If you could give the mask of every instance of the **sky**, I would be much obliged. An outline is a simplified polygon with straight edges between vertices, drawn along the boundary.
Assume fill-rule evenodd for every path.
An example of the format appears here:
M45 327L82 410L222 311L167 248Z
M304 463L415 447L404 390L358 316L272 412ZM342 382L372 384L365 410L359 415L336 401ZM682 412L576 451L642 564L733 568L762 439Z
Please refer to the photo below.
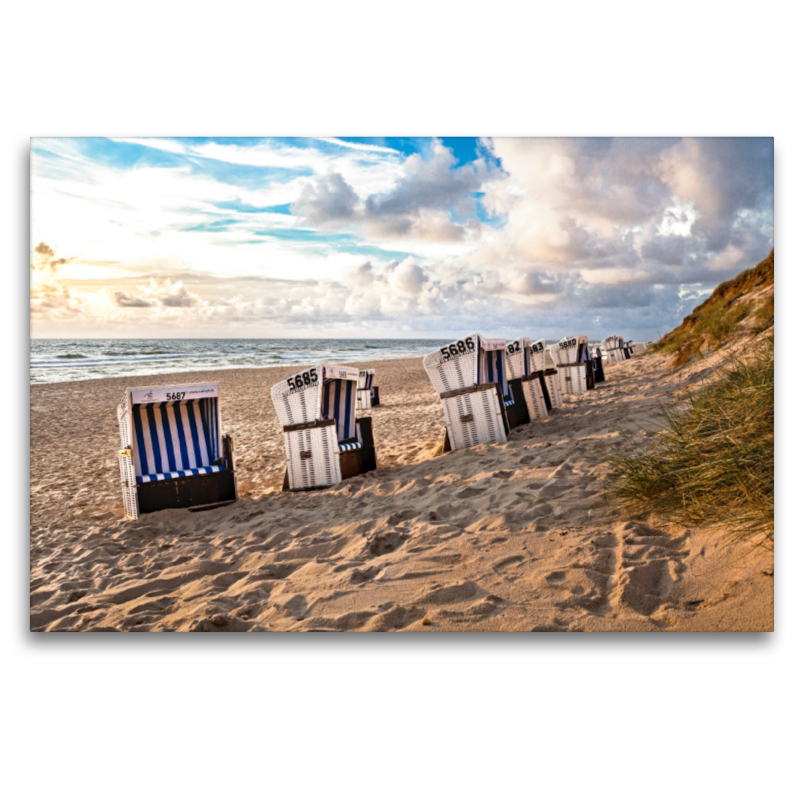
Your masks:
M773 139L769 138L343 138L33 138L31 144L31 335L36 338L454 338L475 330L487 336L551 338L584 333L597 340L614 333L638 340L654 340L676 326L715 286L763 259L774 245Z

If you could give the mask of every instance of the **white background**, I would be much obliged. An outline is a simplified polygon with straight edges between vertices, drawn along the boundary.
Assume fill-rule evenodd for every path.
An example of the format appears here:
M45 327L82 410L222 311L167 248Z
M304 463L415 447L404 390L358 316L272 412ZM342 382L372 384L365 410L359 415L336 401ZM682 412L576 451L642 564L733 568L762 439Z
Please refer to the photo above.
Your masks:
M782 798L796 795L798 688L797 525L792 518L792 445L796 438L796 359L785 344L797 292L795 235L781 236L797 217L798 160L796 26L784 3L693 3L310 3L47 3L7 6L3 16L2 183L5 262L11 285L5 293L4 341L14 392L4 392L3 407L12 435L3 460L4 496L13 513L3 531L3 787L11 798L314 797ZM28 149L30 136L111 135L771 135L775 135L779 326L778 549L775 634L660 635L196 636L35 635L28 633Z

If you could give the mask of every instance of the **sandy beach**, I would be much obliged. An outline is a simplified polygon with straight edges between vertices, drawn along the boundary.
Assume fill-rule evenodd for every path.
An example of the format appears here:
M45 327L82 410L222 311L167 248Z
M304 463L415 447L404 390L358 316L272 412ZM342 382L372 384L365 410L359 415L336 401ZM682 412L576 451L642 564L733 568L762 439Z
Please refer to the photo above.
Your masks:
M283 439L269 395L270 387L296 370L292 368L185 373L149 379L106 379L31 386L31 630L240 631L348 630L353 631L765 631L773 629L773 553L768 549L730 543L727 529L698 530L625 516L608 501L604 479L613 447L640 444L660 428L660 405L705 379L716 362L712 359L672 372L660 355L648 354L606 368L607 381L589 394L569 397L548 419L514 429L508 442L440 455L444 426L442 408L419 358L361 364L375 369L382 405L371 410L380 469L320 492L280 493L284 467ZM172 509L129 521L123 519L117 459L119 443L116 409L126 386L165 384L219 381L223 429L233 434L240 501L234 505L197 513Z

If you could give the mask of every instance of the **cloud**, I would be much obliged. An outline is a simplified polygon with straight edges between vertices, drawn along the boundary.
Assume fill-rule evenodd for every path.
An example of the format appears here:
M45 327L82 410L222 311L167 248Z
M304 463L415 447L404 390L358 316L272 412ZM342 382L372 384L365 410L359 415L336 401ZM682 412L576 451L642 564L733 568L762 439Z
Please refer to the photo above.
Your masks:
M86 315L85 302L81 299L73 296L67 287L51 281L37 283L31 288L30 299L30 311L32 319L43 318L48 320L59 321L72 319Z
M35 140L32 151L33 241L40 241L31 251L32 315L41 321L62 316L123 325L136 316L136 333L163 329L203 336L219 330L266 334L377 331L396 336L473 327L488 332L535 332L589 326L599 334L625 325L671 327L714 285L763 259L774 243L771 139L602 139L489 139L450 149L437 139L352 143L339 140L147 140L124 142L61 139ZM61 252L81 252L80 261L65 256Z
M292 206L293 213L305 217L308 222L328 224L352 219L355 213L355 208L358 201L358 195L339 173L332 173L319 177L315 181L305 183L298 199Z
M387 192L368 194L362 198L341 174L333 173L317 177L304 183L300 196L292 206L292 212L304 219L305 223L328 227L344 222L354 224L369 237L418 240L425 242L459 242L476 229L476 219L458 221L452 217L474 217L476 206L473 194L479 191L489 175L493 173L482 158L459 167L453 153L438 140L434 138L428 158L416 153L409 156L402 165L399 178Z
M508 288L514 292L524 296L548 294L549 295L561 293L564 289L565 282L565 276L550 272L524 271L526 272L515 272L510 275L508 281Z
M40 242L34 250L34 252L40 255L47 257L51 257L55 255L55 251L51 248L44 242Z
M366 202L367 217L376 218L388 215L404 215L413 214L424 208L444 209L452 206L465 194L479 190L488 173L485 162L480 160L455 169L456 160L451 150L443 146L440 141L434 139L431 158L424 158L419 154L412 154L404 164L403 177L389 193L368 198Z
M168 279L161 282L151 279L148 285L140 287L143 294L147 297L167 308L188 308L202 303L198 295L189 291L183 282L179 280L174 282Z
M372 287L376 279L374 268L371 262L367 261L349 270L346 279L348 284L356 288L363 289Z
M409 297L415 297L420 294L424 285L427 280L425 273L417 263L411 259L407 259L400 264L390 273L388 281L389 286L392 291L401 295Z
M123 291L119 290L113 291L106 289L107 295L113 304L119 307L128 308L138 308L151 307L152 303L141 298L133 296Z
M59 271L60 267L75 261L75 257L67 258L52 258L56 255L55 250L44 242L40 242L32 251L33 257L29 267L34 273L47 274L53 278Z
M598 271L618 279L625 270L638 277L649 274L651 284L718 280L714 267L720 253L735 245L740 259L726 258L728 272L754 265L772 246L772 228L765 220L772 220L772 141L768 139L496 139L490 143L493 153L502 160L505 177L488 181L484 203L489 209L507 215L508 222L496 236L480 244L467 260L472 265L480 268L502 259L509 269L525 273L529 270Z

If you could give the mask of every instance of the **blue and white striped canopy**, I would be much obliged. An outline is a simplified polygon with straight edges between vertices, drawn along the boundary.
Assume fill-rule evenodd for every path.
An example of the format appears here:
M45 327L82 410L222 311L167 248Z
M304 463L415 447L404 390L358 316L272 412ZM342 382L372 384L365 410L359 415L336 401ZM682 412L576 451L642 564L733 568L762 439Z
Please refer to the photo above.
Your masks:
M337 438L339 442L356 437L357 433L355 416L356 406L356 397L357 381L337 379L324 383L322 390L322 419L336 419Z
M479 361L479 367L478 384L499 382L504 399L511 400L510 392L506 374L505 349L501 350L497 349L483 352Z
M141 483L171 477L217 471L221 468L211 464L220 457L218 398L213 397L185 401L149 403L134 405L132 409L134 428L134 465L137 482Z

